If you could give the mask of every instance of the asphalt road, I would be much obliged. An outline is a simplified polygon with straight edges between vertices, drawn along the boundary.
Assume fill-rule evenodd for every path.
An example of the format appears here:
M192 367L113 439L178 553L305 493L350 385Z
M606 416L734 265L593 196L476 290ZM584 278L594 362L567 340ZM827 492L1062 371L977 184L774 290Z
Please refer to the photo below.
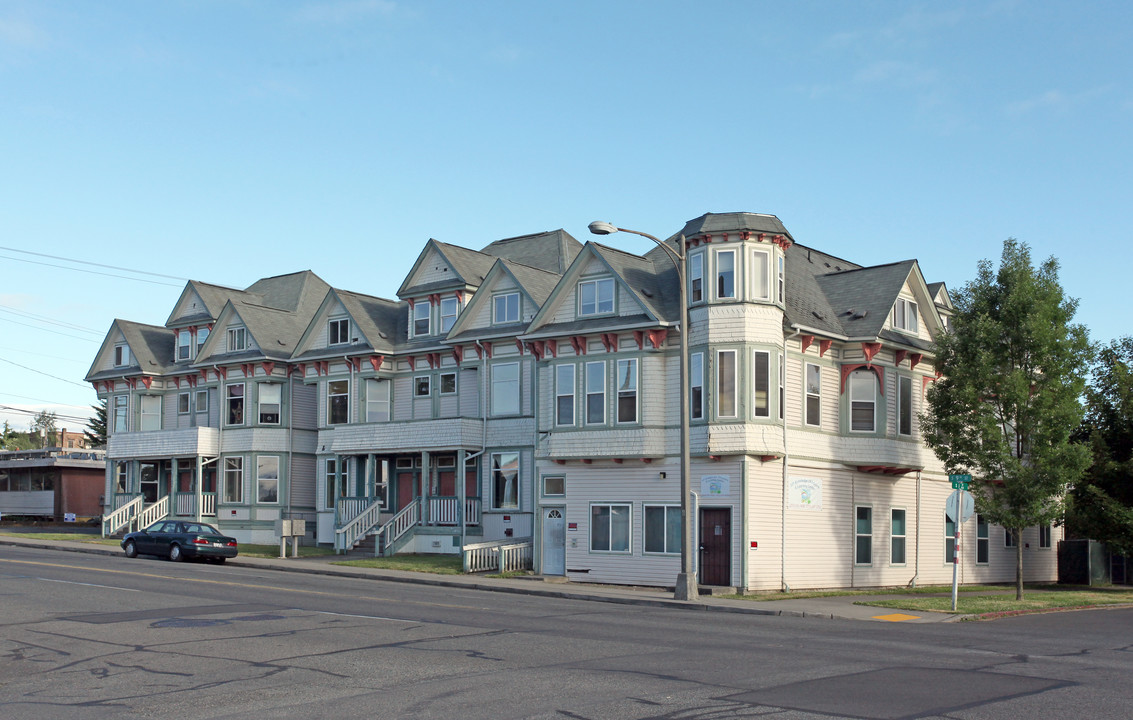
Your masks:
M1080 718L1125 720L1133 715L1133 609L1032 615L993 622L911 625L695 612L196 564L0 547L0 718L356 718L661 718L715 720L719 718Z

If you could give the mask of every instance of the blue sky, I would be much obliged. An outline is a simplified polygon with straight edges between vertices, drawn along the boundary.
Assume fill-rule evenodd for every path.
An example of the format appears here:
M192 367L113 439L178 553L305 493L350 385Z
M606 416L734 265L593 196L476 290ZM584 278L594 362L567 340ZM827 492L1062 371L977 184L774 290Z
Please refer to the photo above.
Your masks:
M496 239L561 227L586 242L588 221L598 218L666 237L703 212L750 211L777 214L800 242L866 265L918 258L927 279L958 288L1013 235L1030 245L1036 260L1058 256L1064 288L1081 302L1078 318L1099 341L1130 334L1124 281L1133 216L1133 4L1126 2L472 2L329 1L67 2L0 0L0 366L0 405L80 416L96 396L81 380L114 317L163 325L184 283L161 275L245 287L261 277L310 268L335 287L391 297L428 238L478 248ZM617 235L602 242L642 253L649 241ZM29 417L0 408L0 418L23 430Z

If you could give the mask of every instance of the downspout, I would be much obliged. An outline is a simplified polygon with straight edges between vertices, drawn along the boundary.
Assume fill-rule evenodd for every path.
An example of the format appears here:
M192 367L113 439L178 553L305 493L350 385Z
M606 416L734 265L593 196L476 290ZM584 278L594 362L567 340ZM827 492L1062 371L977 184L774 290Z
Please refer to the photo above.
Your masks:
M343 358L348 368L350 384L348 394L348 409L347 407L348 418L347 423L351 422L351 418L356 417L357 408L355 406L354 399L356 392L354 373L354 367L348 355L344 355ZM367 457L367 463L363 471L364 477L368 480L369 465ZM354 479L356 490L357 484L357 478ZM350 479L348 476L348 483Z
M474 340L474 344L480 349L479 356L481 360L480 366L481 370L478 386L478 400L481 412L482 429L481 450L465 457L465 464L470 459L475 459L485 455L487 431L487 400L485 390L485 384L487 376L484 358L484 348L480 340ZM482 528L484 521L484 499L482 489L482 474L477 472L477 485L481 492L481 502L480 519ZM462 567L464 559L464 548L466 540L466 522L461 522L461 549ZM461 487L466 487L466 468L461 467ZM485 467L482 459L480 467Z
M295 383L290 373L290 368L288 368L289 390L287 400L288 436L288 465L287 469L288 489L286 500L285 511L288 519L291 519L291 515L293 484L293 457L294 435L293 406L293 392ZM281 396L281 414L283 400ZM315 532L317 534L317 528Z
M217 387L218 443L216 465L216 481L217 495L216 500L217 522L220 518L219 505L222 497L221 488L225 481L223 474L223 463L219 462L223 452L223 434L224 430L226 405L223 401L224 397L224 385L221 380L221 374L218 365L214 364L213 369L217 377ZM240 481L243 485L243 475Z
M916 477L917 481L916 492L916 525L917 529L915 538L914 567L914 575L908 583L908 587L915 588L919 577L919 558L921 527L921 510L922 488L922 471L918 470Z
M783 437L782 438L784 451L782 469L782 496L781 519L781 592L790 592L790 588L786 580L786 525L788 502L788 485L789 463L787 416L786 407L781 407ZM784 396L781 404L785 406L786 396L786 382L787 342L800 335L800 330L796 329L793 333L784 340L782 365L780 369L783 378Z

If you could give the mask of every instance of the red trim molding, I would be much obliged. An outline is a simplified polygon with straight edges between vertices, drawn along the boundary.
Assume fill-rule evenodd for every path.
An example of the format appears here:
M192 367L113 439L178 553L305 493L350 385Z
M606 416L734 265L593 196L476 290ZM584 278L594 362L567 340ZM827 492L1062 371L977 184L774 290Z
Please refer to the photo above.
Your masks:
M873 371L877 375L879 382L879 388L882 395L884 395L885 385L884 368L863 363L847 364L841 366L841 383L840 394L844 394L845 390L846 381L849 375L854 371L860 369L865 369Z

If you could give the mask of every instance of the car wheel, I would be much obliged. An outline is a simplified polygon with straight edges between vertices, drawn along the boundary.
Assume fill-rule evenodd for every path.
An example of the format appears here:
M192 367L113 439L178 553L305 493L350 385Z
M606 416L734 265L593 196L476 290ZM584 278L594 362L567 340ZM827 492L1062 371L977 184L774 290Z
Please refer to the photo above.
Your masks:
M124 547L124 552L127 558L136 558L138 554L135 542L133 541L128 541Z
M181 548L177 544L173 544L170 548L169 559L174 562L181 562L184 558Z

